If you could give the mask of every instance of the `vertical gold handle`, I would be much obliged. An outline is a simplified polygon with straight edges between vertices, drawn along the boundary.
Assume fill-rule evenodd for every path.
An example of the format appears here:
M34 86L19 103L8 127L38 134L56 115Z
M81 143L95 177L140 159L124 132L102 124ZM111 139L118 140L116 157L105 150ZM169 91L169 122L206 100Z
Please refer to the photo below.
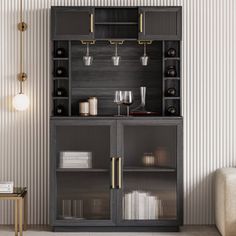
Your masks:
M140 22L139 23L140 31L142 34L143 30L143 13L140 13L140 17L139 18Z
M121 158L118 158L118 176L119 174L118 179L118 186L120 190L122 186L122 164L121 160L122 162Z
M90 31L92 34L94 30L93 29L93 24L94 26L93 22L94 22L93 18L93 14L90 14Z
M115 157L112 157L111 160L111 188L114 189L115 187Z

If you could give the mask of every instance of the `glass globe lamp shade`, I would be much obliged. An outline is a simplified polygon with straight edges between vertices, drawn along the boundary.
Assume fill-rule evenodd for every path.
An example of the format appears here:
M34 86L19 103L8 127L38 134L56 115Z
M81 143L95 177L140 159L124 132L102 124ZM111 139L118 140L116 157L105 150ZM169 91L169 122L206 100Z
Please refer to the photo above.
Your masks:
M22 93L21 93L17 94L17 95L13 97L13 106L16 110L21 111L22 111L26 110L29 106L29 100L28 96Z

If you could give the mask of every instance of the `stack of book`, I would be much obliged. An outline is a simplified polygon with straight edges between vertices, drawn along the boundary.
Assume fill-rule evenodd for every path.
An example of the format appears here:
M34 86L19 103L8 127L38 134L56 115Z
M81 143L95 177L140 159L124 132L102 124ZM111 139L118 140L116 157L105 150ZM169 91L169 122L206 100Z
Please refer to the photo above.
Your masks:
M129 193L125 193L123 201L124 207L123 205L124 212L123 212L125 220L153 220L157 219L163 215L163 211L162 202L158 197L158 196L151 195L150 193L141 191L133 191Z
M0 193L13 193L13 182L11 181L0 181Z
M59 167L62 168L92 168L92 153L90 152L85 152L67 151L68 152L62 151L64 152L60 152L60 158Z

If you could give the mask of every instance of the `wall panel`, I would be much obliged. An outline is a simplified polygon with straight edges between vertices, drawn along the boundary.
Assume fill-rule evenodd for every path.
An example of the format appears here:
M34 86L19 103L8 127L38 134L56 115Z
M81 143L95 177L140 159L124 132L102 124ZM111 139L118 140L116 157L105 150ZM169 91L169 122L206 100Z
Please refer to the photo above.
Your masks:
M29 79L25 84L25 92L30 96L30 109L24 113L14 111L11 106L11 98L20 89L15 76L19 71L19 34L15 27L19 19L19 0L0 0L0 26L1 30L0 45L0 180L14 180L15 184L28 186L29 192L29 224L46 224L49 220L49 115L49 89L50 67L49 39L50 5L73 5L124 6L144 5L148 6L163 5L183 5L183 40L182 47L183 65L182 69L183 79L182 87L183 99L184 133L184 220L185 224L212 224L214 220L213 201L214 203L213 186L214 170L220 167L232 166L236 164L235 130L235 113L236 85L234 76L236 48L235 46L236 38L235 18L236 4L234 0L158 0L139 0L135 1L119 0L24 0L24 13L25 21L30 25L25 35L25 70L28 74ZM12 224L12 204L0 202L0 224Z

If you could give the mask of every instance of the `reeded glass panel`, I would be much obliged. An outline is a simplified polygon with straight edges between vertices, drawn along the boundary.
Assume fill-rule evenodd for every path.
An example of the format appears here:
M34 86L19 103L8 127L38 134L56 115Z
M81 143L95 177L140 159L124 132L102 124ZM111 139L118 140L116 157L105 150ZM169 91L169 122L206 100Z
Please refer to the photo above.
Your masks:
M88 173L58 173L58 195L57 210L58 208L57 217L58 219L71 220L110 220L110 193L109 189L110 185L110 181L109 172L99 173L94 172Z
M123 180L123 197L122 201L123 207L123 220L169 220L177 218L176 176L177 131L176 126L146 126L142 125L132 126L124 126L124 157Z
M85 155L90 156L92 162L91 167L97 169L110 169L110 126L62 126L57 128L57 141L58 167L60 164L60 157L63 153L63 155L70 155L71 153L75 153L71 156L78 155ZM64 153L68 152L70 154L64 154Z
M176 219L176 180L175 173L160 173L138 172L125 172L124 175L123 203L123 219L128 220L155 220L172 219Z
M176 126L125 126L124 131L124 168L176 168L176 138L177 133Z
M110 126L96 126L83 125L79 126L60 126L56 128L56 135L57 165L57 220L63 220L77 221L86 220L111 220L110 179Z

